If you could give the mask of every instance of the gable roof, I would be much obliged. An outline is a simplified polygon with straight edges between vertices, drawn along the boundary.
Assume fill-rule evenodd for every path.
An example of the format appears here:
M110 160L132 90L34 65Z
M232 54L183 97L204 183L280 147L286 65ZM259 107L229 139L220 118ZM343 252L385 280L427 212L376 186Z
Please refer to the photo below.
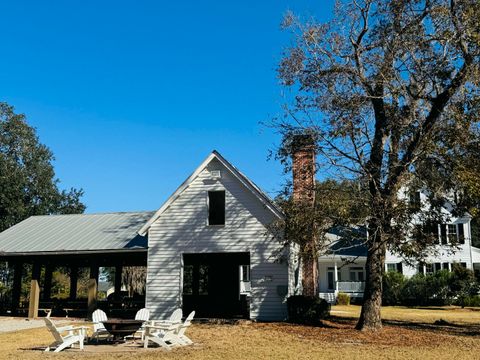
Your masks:
M260 188L229 162L217 151L213 150L212 152L190 176L184 181L159 209L138 232L142 236L146 235L147 232L151 226L161 215L201 173L213 159L217 159L222 165L263 203L266 208L270 210L273 214L279 218L283 218L283 213L274 203L270 197L263 192Z
M32 216L0 233L0 256L5 256L19 254L60 253L77 252L132 250L147 249L147 238L139 235L137 231L155 212L149 212L137 212L89 214Z

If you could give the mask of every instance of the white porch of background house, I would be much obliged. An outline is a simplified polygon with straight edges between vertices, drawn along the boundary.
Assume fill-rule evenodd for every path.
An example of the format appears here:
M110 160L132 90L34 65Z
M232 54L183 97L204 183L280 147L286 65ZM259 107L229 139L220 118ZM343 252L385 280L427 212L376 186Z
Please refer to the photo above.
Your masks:
M320 258L318 263L319 269L319 291L320 295L329 293L334 294L335 298L339 292L344 292L356 297L364 295L363 294L365 283L356 279L352 279L352 273L356 273L353 276L358 278L358 272L363 272L363 280L365 279L365 265L366 259L363 257L355 259L343 260L339 257L329 257L327 258ZM329 286L329 273L333 273L333 287Z

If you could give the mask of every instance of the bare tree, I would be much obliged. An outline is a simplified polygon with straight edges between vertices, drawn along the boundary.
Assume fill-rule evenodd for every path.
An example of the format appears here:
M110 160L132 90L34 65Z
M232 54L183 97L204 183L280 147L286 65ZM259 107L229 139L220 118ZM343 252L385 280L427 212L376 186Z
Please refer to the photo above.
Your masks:
M403 203L399 200L398 193L412 179L425 180L425 166L445 145L437 135L443 129L454 129L458 133L473 134L477 126L479 105L480 3L476 0L351 0L338 2L334 18L331 22L301 21L290 13L285 17L284 26L292 31L296 43L286 53L279 67L279 74L285 86L291 88L294 96L287 109L285 117L276 121L276 126L285 135L307 127L316 131L320 161L329 165L332 173L361 177L367 182L369 199L367 206L369 235L364 302L357 328L363 330L376 330L381 328L380 313L383 271L387 246L400 251L402 239L409 235L404 224L412 218ZM432 194L440 193L433 188Z

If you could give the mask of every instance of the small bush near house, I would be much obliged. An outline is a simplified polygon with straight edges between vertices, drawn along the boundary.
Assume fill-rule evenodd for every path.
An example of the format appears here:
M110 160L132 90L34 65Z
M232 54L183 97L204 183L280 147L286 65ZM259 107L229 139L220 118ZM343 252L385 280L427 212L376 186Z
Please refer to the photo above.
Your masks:
M428 305L428 301L429 295L427 292L426 279L425 275L421 274L417 274L406 280L403 288L401 294L401 305L410 306L424 306Z
M300 324L313 325L317 325L321 324L321 320L327 318L330 314L330 304L326 301L317 297L312 297L300 295L296 295L294 296L290 296L287 300L288 318L290 322Z
M480 287L472 271L458 265L453 268L450 278L450 282L449 282L451 291L454 296L455 300L455 304L461 306L462 308L466 306L474 306L466 304L470 301L475 301L471 299L478 294Z
M431 275L426 277L427 281L427 291L430 295L430 304L438 306L451 305L453 300L453 293L451 288L451 284L452 274L447 270L438 271Z
M406 279L404 275L398 272L394 271L392 272L388 272L383 276L383 281L382 304L388 306L400 305L402 302L402 293L404 290Z
M441 306L453 304L461 306L479 306L480 299L477 295L480 288L476 280L472 271L460 266L454 266L452 272L444 270L425 275L421 274L416 274L410 278L406 278L401 274L394 272L389 272L384 275L383 284L382 305L425 306Z
M470 296L463 298L463 306L466 307L480 307L480 296L478 295L472 295L474 296ZM461 307L461 303L456 303L456 305L460 305Z
M337 304L340 305L350 305L350 301L351 299L349 295L345 293L340 292L337 296Z

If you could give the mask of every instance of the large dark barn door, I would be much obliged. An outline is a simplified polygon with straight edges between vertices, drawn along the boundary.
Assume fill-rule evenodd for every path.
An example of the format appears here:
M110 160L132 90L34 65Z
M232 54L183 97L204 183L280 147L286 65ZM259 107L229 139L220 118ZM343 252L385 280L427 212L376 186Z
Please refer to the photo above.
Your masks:
M244 296L240 297L240 278L239 269L240 265L249 265L250 261L249 257L249 253L209 253L207 254L184 254L183 287L183 310L186 316L190 311L195 310L197 317L217 317L221 318L244 317L248 313L245 308L246 305Z

